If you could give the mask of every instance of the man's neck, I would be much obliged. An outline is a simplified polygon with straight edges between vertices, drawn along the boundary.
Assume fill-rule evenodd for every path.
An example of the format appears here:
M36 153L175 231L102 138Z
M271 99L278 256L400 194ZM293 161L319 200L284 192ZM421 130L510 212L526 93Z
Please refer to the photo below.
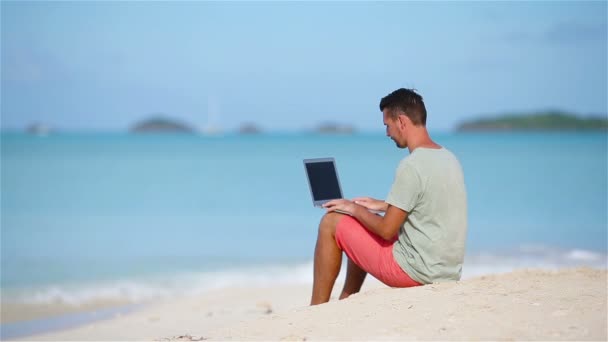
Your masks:
M438 149L443 148L432 140L425 127L415 130L408 141L408 149L411 154L416 148L422 147L423 148Z

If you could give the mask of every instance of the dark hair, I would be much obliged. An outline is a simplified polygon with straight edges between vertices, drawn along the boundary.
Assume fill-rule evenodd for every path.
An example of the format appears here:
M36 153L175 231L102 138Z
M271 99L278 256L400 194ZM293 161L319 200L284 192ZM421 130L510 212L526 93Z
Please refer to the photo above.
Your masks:
M425 126L427 114L423 99L420 95L416 93L414 89L399 88L380 100L380 110L388 109L388 114L393 118L397 118L399 114L398 111L403 112L416 126L420 125Z

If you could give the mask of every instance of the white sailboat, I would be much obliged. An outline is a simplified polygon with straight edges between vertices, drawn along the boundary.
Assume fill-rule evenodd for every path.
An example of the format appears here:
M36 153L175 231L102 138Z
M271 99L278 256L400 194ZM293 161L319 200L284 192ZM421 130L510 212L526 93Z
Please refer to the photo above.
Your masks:
M219 102L215 96L209 95L208 98L207 121L206 125L201 129L201 133L205 135L218 135L224 133L219 123L220 110L219 106Z

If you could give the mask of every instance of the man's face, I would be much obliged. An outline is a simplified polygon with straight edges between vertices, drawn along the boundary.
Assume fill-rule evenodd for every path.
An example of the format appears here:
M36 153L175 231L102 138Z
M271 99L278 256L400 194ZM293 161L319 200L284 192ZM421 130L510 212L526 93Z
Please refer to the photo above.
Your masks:
M391 117L388 109L383 109L383 122L386 128L386 135L392 139L395 143L397 147L402 148L407 147L407 143L404 135L400 127L400 123L398 118L394 119Z

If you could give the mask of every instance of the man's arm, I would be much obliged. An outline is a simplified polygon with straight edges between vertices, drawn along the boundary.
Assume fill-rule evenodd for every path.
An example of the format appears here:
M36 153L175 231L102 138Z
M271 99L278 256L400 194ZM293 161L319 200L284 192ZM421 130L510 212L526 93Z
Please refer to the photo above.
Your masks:
M374 214L362 206L357 206L352 215L368 229L385 240L391 240L398 234L399 230L407 218L408 213L399 208L389 205L384 216Z
M324 204L324 207L330 211L340 210L348 213L359 221L369 230L385 240L392 240L398 233L400 228L407 218L408 213L396 207L387 204L386 212L384 216L377 215L372 213L365 207L348 200L340 199L330 201Z
M381 200L379 200L369 197L359 197L352 199L352 201L357 204L361 205L373 211L375 211L386 212L388 205L385 201Z

